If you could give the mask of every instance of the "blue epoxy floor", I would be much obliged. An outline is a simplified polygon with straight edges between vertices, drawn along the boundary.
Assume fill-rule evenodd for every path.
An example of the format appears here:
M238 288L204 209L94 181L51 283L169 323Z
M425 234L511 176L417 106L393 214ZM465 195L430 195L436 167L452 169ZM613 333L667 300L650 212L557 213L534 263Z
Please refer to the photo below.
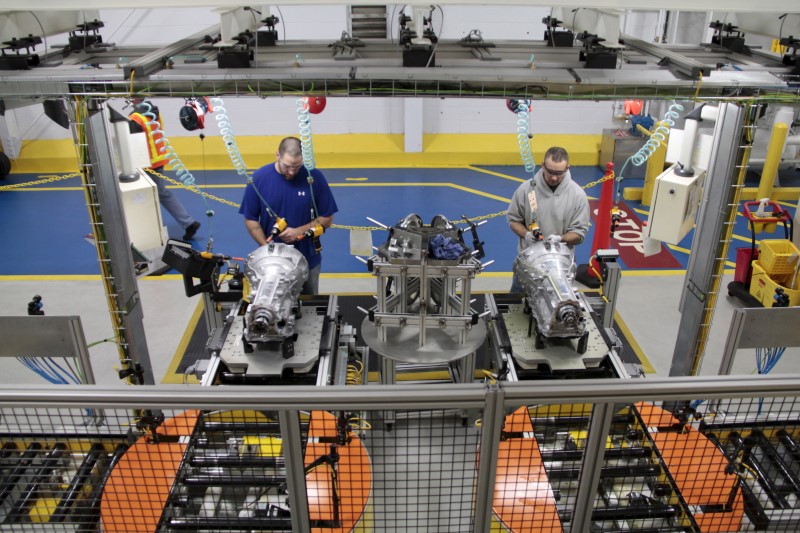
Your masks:
M514 191L526 174L521 166L490 166L484 167L376 169L322 169L332 186L340 210L334 219L337 226L374 227L367 216L390 226L410 213L418 213L427 223L436 213L458 220L461 216L480 217L504 211ZM83 238L91 232L80 178L74 177L62 181L0 192L0 223L4 253L0 257L0 275L67 275L99 273L95 249ZM235 206L202 197L187 190L173 188L174 192L202 225L196 236L195 247L204 250L212 237L213 251L243 257L255 247ZM507 227L504 216L495 216L479 228L480 237L485 243L486 261L495 259L486 272L509 272L516 252L515 238ZM335 227L323 237L323 273L365 273L365 266L350 255L349 230ZM232 171L195 171L195 176L200 189L237 205L243 193L244 182ZM748 245L750 233L744 217L739 216L734 234L740 237L732 242L729 260L735 262L736 247ZM599 179L603 174L597 167L573 167L573 176L581 185ZM671 253L676 260L674 268L685 268L692 237L691 232ZM587 263L593 238L592 228L585 244L576 249L576 262ZM35 180L40 176L17 173L0 182L3 186ZM180 238L184 231L164 212L164 220L171 236ZM647 214L637 202L628 202L627 207L643 221ZM373 244L378 245L387 235L382 229L372 232ZM586 190L591 199L600 195L600 184ZM631 180L623 186L641 186L641 180ZM783 203L794 214L794 205ZM783 238L779 233L764 238ZM207 211L213 211L213 218L206 217Z

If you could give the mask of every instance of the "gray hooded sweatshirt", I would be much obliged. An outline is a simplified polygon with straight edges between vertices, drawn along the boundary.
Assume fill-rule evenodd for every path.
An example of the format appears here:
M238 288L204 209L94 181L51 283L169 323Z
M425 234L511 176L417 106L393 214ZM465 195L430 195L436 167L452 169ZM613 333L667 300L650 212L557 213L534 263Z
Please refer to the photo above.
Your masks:
M588 199L582 188L571 179L569 170L554 192L544 179L542 168L532 178L522 183L514 194L507 212L507 222L517 221L528 227L533 221L537 222L544 236L553 235L562 235L570 231L580 234L582 242L588 231L590 220ZM518 253L525 247L524 239L518 239Z

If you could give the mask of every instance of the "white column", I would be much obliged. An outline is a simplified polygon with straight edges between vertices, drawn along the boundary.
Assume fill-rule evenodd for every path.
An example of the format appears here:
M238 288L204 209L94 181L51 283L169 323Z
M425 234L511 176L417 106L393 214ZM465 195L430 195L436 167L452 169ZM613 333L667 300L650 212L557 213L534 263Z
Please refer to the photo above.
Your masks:
M6 111L4 116L0 116L0 141L3 150L8 158L12 160L17 159L21 150L22 140L19 131L18 123L15 111L10 109Z
M423 108L424 98L404 98L404 152L409 153L422 152L423 144Z

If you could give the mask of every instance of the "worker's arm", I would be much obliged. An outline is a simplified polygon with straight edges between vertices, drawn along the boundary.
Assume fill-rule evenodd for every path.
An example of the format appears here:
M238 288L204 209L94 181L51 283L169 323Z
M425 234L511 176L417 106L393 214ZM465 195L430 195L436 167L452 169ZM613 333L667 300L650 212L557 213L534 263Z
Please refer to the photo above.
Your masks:
M319 216L307 224L304 225L297 228L293 228L289 227L279 234L279 237L285 242L290 243L302 239L304 234L310 229L318 224L327 229L332 225L333 220L333 216Z
M561 242L571 246L578 245L583 241L583 237L578 233L571 231L567 231L565 234L561 235Z
M245 225L248 231L251 236L260 247L268 242L269 242L259 222L254 220L245 219Z
M515 221L509 221L509 225L512 231L520 238L524 239L526 234L527 234L528 230L521 222Z

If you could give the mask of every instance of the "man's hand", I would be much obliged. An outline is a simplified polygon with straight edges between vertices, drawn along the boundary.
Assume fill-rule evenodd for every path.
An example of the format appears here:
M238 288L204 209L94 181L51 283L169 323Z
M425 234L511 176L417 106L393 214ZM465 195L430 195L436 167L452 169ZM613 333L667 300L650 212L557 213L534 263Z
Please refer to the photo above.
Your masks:
M550 235L546 237L547 242L556 243L562 242L562 237L559 235Z
M524 239L525 243L525 247L530 246L536 242L537 242L537 240L532 231L528 231L525 235Z
M296 228L288 227L278 235L284 243L292 243L297 241L303 238L303 233L302 228Z

